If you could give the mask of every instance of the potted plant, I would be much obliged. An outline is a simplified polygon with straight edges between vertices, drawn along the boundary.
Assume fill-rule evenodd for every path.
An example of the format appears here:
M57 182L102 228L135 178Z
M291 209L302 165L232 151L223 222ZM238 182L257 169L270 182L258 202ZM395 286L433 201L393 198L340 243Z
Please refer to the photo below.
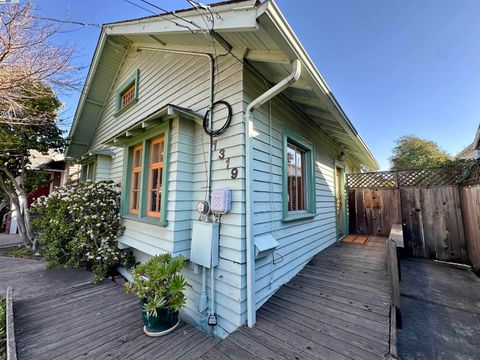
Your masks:
M144 332L150 336L160 336L168 334L178 326L179 322L178 312L185 303L186 299L184 293L186 282L184 276L179 273L186 262L186 258L182 256L173 257L170 253L152 257L148 262L137 265L134 270L133 281L125 283L125 288L126 292L131 293L140 298L140 303L144 325Z

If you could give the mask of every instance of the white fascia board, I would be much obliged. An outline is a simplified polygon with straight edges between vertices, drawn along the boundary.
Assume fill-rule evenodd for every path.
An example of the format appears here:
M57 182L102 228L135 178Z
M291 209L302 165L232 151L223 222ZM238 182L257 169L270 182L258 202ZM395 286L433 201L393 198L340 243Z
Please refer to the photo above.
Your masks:
M73 121L72 125L69 132L69 138L73 138L72 137L78 125L78 119L83 110L93 77L95 73L98 62L107 38L106 32L102 29L92 61L78 102ZM68 147L65 154L68 156Z
M474 142L473 147L476 150L480 150L480 125L477 130L477 131Z
M342 126L350 135L367 156L371 163L366 165L378 169L379 165L375 158L346 115L333 95L333 94L313 62L289 25L276 4L273 0L269 0L260 7L257 15L260 16L264 13L267 15L290 48L301 61L308 73L314 81L316 85L313 90L320 90L324 96L327 96L330 102L326 104L332 113L337 113L342 120L339 122Z
M122 23L110 24L104 25L105 32L109 35L134 35L149 34L172 33L189 33L188 29L177 24L188 26L194 32L207 32L211 29L206 28L205 19L197 11L181 13L178 15L192 23L184 21L171 15L167 15L130 21ZM256 21L257 15L256 8L252 6L245 8L235 9L235 8L223 11L213 11L221 15L221 19L216 18L214 31L219 32L228 32L255 31L259 27ZM191 23L198 25L199 27L192 25Z

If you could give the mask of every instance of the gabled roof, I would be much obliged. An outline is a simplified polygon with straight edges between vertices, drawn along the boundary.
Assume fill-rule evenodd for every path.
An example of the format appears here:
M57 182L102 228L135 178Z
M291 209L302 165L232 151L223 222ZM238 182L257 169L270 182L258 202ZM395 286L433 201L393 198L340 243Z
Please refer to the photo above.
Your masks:
M344 151L371 169L377 169L378 165L372 154L336 100L325 81L288 24L273 0L268 0L263 3L253 0L237 0L213 4L212 10L215 14L215 27L213 33L206 28L205 19L196 9L181 10L181 19L176 15L169 14L147 17L103 25L100 37L79 103L70 134L72 141L67 151L68 156L77 157L85 153L88 149L107 97L113 86L116 75L127 52L139 47L152 47L164 49L185 50L215 54L223 47L225 53L230 52L239 56L235 49L243 50L238 61L245 61L246 65L273 85L290 73L292 67L291 62L298 58L302 64L302 74L299 80L281 94L309 120L318 125L319 131L324 133ZM212 39L209 34L216 40L216 50L212 46Z

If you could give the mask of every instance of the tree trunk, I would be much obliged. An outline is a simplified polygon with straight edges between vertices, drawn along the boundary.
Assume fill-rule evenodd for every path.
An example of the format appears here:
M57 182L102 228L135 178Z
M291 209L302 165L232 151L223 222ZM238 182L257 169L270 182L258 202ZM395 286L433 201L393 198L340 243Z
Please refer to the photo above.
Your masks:
M36 243L33 238L30 226L30 222L27 199L24 190L23 193L23 198L19 193L19 185L15 182L15 178L8 170L2 169L0 170L7 176L0 176L0 187L2 190L9 198L16 210L17 214L17 221L20 235L26 247L33 250L36 250ZM22 206L19 204L23 202Z

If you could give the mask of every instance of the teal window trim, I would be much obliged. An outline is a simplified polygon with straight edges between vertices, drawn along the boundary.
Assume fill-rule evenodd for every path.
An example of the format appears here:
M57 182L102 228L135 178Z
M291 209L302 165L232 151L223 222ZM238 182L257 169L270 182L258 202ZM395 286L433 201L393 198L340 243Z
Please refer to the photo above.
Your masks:
M342 211L344 212L342 218L342 222L343 236L349 235L349 231L348 224L349 226L347 207L347 195L345 191L345 180L346 182L345 175L346 177L345 170L345 165L341 162L335 159L333 163L334 167L333 171L334 183L334 192L335 214L336 236L337 241L341 240L340 239L339 234L339 229L337 209L338 209L337 202L337 177L336 172L337 168L342 169L341 185L344 190L343 193L343 205Z
M96 157L92 157L94 158L89 158L81 163L82 168L81 173L81 180L84 181L88 180L95 181L95 175L97 164Z
M168 225L167 215L169 175L170 159L171 127L171 122L156 126L140 135L137 136L125 143L121 200L121 210L123 218L135 221L157 225L165 227ZM150 140L161 135L164 135L164 162L162 176L162 189L160 205L160 219L154 218L146 216L147 210L148 181ZM140 180L140 189L139 210L138 214L132 214L129 212L130 204L130 193L133 147L140 143L142 144L142 156Z
M283 127L282 136L282 222L287 222L312 218L316 216L316 192L315 169L315 149L313 144L292 130L285 127ZM305 179L306 183L306 195L307 209L303 212L288 212L288 177L287 154L287 143L291 143L305 151L305 155L306 175Z
M140 71L138 68L132 75L121 84L116 92L116 110L115 117L120 115L129 109L138 102L139 94L139 85ZM133 83L135 87L135 93L134 98L129 104L122 108L121 105L121 100L122 94L126 89L132 85Z

